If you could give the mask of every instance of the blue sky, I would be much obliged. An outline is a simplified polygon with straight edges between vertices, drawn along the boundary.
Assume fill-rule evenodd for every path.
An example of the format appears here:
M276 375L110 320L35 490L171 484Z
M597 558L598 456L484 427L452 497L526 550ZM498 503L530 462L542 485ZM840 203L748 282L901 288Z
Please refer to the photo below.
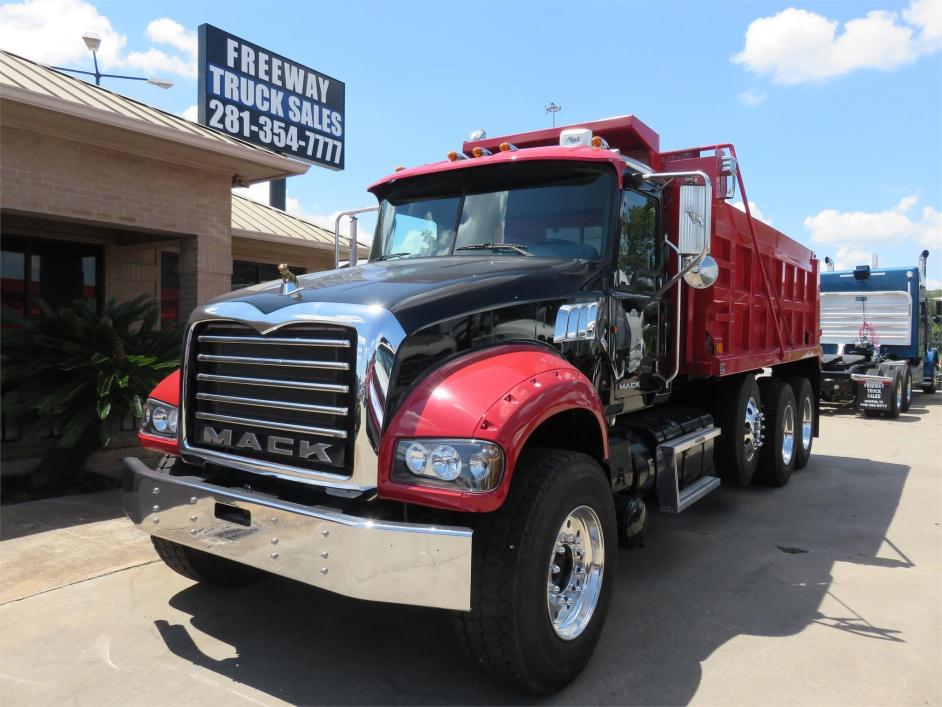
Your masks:
M395 167L439 160L474 129L485 128L491 136L549 126L543 107L549 100L561 104L560 124L633 113L660 133L664 150L729 141L736 145L749 198L776 228L847 265L863 262L874 251L884 266L914 264L924 246L931 250L929 277L942 282L942 0L855 2L640 2L577 3L157 2L81 2L77 0L27 0L0 4L0 45L42 61L82 68L89 58L80 37L89 28L103 35L102 61L116 70L166 76L176 83L167 91L130 82L112 82L107 86L181 115L196 102L194 34L197 25L208 22L346 82L346 171L334 172L312 166L308 174L288 181L290 209L315 218L373 202L365 186Z

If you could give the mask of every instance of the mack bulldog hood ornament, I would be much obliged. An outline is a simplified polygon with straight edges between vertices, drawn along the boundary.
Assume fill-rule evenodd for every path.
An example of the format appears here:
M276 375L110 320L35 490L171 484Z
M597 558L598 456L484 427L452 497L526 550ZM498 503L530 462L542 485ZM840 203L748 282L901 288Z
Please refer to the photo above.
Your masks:
M299 282L297 276L293 273L290 270L287 263L283 263L278 265L277 269L282 278L282 281L280 293L283 295L291 294L300 288Z

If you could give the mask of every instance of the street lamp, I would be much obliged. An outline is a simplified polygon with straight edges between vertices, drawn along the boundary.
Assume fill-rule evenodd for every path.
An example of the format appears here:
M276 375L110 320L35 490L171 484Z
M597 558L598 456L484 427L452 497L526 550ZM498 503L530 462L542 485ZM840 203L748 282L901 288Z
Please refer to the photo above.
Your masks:
M101 44L101 39L98 34L91 32L86 32L82 37L86 46L93 56L94 72L55 66L51 68L61 71L91 76L95 77L95 85L100 86L102 77L132 80L143 81L163 89L167 89L173 86L173 82L166 79L101 73L97 61L97 52Z
M562 107L558 105L553 102L551 102L545 106L545 112L552 115L552 124L555 128L555 114L562 110Z

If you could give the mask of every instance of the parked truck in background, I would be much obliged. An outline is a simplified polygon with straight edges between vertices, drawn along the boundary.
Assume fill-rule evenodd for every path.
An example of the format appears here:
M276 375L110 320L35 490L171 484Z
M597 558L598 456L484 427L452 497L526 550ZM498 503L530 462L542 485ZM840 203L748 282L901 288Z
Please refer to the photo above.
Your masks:
M893 419L910 408L913 387L919 387L925 393L935 393L939 351L929 344L933 315L930 310L926 287L926 263L930 252L924 249L916 267L878 268L863 264L851 270L821 272L821 317L823 360L821 391L823 401L838 404L851 404L869 416L885 415Z
M125 509L171 568L198 581L232 586L272 573L356 598L452 609L459 645L484 672L501 682L538 693L555 692L573 679L588 662L609 611L619 546L640 543L650 509L678 514L721 483L786 485L793 470L807 465L817 431L820 372L817 262L810 250L730 204L738 185L748 205L732 144L660 152L658 135L636 117L625 117L466 143L441 162L397 171L370 186L381 208L368 264L249 287L199 307L189 320L181 370L162 383L148 400L140 434L142 444L172 454L154 471L135 458L126 459Z

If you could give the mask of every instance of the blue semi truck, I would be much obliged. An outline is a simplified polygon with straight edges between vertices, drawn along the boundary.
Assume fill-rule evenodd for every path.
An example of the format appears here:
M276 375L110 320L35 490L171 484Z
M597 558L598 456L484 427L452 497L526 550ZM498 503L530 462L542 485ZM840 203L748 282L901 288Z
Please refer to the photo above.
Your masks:
M916 267L877 268L862 264L853 270L822 272L820 292L821 343L823 351L821 389L822 402L853 405L869 416L884 415L894 419L909 409L913 388L917 387L927 394L936 392L940 350L929 347L930 321L934 318L929 309L926 291L926 261L930 252L923 251Z

